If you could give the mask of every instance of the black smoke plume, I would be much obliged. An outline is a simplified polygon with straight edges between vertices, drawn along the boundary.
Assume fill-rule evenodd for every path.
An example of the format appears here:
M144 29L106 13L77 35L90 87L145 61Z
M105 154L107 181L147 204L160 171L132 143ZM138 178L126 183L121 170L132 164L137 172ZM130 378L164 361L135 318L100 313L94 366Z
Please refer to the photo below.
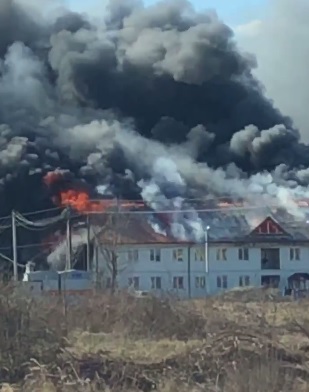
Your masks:
M309 148L300 142L299 131L293 127L292 120L279 112L271 101L265 98L262 86L252 73L257 64L254 56L239 50L231 29L214 12L196 13L187 1L167 1L145 8L141 2L128 0L111 0L104 15L95 20L63 9L54 12L15 0L1 0L0 8L0 214L5 215L15 208L22 212L51 207L50 191L42 181L45 173L58 169L66 171L95 190L97 186L105 186L114 194L128 198L137 198L146 193L148 201L159 167L168 173L154 184L160 190L167 188L162 182L173 183L175 174L181 184L181 196L213 194L229 194L234 195L265 194L280 198L280 189L291 189L302 194L306 193L304 186L308 184Z

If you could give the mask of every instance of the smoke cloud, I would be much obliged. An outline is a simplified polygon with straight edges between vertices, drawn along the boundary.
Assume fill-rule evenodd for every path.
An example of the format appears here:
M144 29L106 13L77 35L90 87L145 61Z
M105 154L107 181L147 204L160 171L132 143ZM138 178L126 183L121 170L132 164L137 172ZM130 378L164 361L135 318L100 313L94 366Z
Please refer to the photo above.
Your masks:
M308 80L306 67L309 55L309 27L307 21L309 17L309 4L307 0L300 0L296 3L292 0L270 0L263 11L263 17L248 24L237 28L240 44L245 48L254 52L259 60L259 66L255 71L255 75L265 84L267 96L271 97L282 111L292 117L295 123L299 127L303 140L309 142L309 133L308 129L309 115L304 102L308 102L309 96Z
M48 171L61 170L69 174L70 180L79 180L95 193L99 190L128 198L143 198L154 208L185 208L187 197L228 195L261 202L276 200L289 209L295 208L290 201L295 195L308 197L309 147L301 142L299 132L291 119L280 112L271 100L265 96L263 86L253 74L258 64L253 55L240 49L231 29L213 12L196 13L187 1L165 1L147 8L139 1L111 0L101 21L71 12L61 7L54 10L54 3L48 3L5 0L0 3L0 211L4 215L14 208L24 211L44 208L51 205L50 191L41 179ZM194 209L174 222L172 232L182 238L192 231L194 237L202 235L202 223Z

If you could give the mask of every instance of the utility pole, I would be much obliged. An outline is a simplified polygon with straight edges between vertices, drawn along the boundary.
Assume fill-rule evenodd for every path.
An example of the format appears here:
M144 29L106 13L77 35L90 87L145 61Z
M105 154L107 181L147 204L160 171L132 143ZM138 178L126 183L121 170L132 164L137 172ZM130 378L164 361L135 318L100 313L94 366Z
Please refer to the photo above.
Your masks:
M70 210L67 219L66 229L67 239L67 251L66 266L66 270L70 270L71 269L72 259L72 250L71 231L70 214Z
M208 293L208 287L209 281L208 283L209 267L209 235L210 226L207 226L205 232L205 280L206 296Z
M86 222L87 228L87 242L86 253L87 251L86 258L87 266L86 268L89 273L91 266L91 260L90 247L91 243L90 232L90 217L88 213L87 215L87 224Z
M16 214L14 210L13 210L11 215L12 219L12 238L13 258L13 271L14 281L18 282L18 265L17 267L18 262L17 243L17 239L16 220Z

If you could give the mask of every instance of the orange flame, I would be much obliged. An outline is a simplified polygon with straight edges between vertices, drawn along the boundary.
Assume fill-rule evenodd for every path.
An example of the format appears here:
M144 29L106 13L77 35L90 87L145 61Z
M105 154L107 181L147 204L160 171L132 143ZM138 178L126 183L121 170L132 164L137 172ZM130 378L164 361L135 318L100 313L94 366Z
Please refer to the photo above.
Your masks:
M91 201L88 194L86 192L73 190L69 190L61 193L59 197L61 206L69 206L80 212L101 212L105 210L109 207L115 202L112 200L107 200Z
M60 193L60 202L61 206L69 206L73 208L79 212L85 213L90 212L101 212L106 210L109 208L118 206L120 208L139 208L144 206L144 202L139 202L121 201L118 205L116 200L90 200L89 196L86 192L73 190L68 190Z
M144 207L144 202L140 201L120 201L118 204L115 199L91 200L89 195L86 191L82 190L77 190L72 189L60 192L60 194L51 198L54 203L63 207L71 207L79 212L83 213L96 212L101 212L106 210L111 207L128 208L137 208ZM49 187L54 183L63 179L65 174L61 170L57 170L52 172L48 172L45 176L44 179L45 184Z

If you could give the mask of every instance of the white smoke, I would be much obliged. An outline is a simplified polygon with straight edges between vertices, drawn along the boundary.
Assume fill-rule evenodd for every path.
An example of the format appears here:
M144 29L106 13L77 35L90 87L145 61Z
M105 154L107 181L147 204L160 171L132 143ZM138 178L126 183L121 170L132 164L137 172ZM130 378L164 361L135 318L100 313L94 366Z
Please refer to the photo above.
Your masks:
M309 190L289 180L285 180L286 165L280 165L272 172L263 172L248 176L234 165L230 164L227 168L212 169L204 163L198 163L180 146L165 146L155 141L149 140L130 130L127 125L115 124L108 127L105 121L101 122L97 121L78 127L78 139L80 133L89 132L94 143L96 139L104 139L104 143L97 144L98 149L97 158L92 163L93 167L105 160L108 152L116 146L120 147L127 160L138 166L142 166L150 176L148 180L143 179L138 182L143 200L155 211L169 211L170 226L167 230L156 218L149 221L155 232L162 234L170 234L181 240L190 240L199 241L203 240L205 227L209 224L199 215L198 208L194 209L187 198L191 182L196 187L204 190L204 196L211 196L226 195L235 199L243 199L246 205L252 208L256 207L259 211L263 208L269 211L269 207L282 207L297 220L305 219L305 210L299 207L296 200L301 198L309 200ZM96 189L104 195L108 190L108 184L103 184ZM71 138L75 137L76 128L71 131ZM299 174L304 177L306 171L300 169Z
M166 157L159 157L154 163L152 173L152 179L148 181L141 180L138 184L141 188L141 195L144 201L152 208L156 211L173 211L168 215L171 219L169 228L172 235L176 238L182 240L190 240L200 241L204 235L203 223L194 209L185 203L185 194L187 185L178 170L174 161ZM159 227L154 226L153 222L150 222L157 233Z
M59 243L52 252L48 255L47 260L49 265L52 270L61 271L66 268L66 262L68 253L68 243L66 239L65 239ZM72 230L71 237L71 246L72 254L71 252L73 263L72 267L74 270L74 261L78 255L78 253L82 246L87 244L87 236L88 236L86 228ZM100 232L100 227L91 227L89 235L91 242L94 238L96 233Z

